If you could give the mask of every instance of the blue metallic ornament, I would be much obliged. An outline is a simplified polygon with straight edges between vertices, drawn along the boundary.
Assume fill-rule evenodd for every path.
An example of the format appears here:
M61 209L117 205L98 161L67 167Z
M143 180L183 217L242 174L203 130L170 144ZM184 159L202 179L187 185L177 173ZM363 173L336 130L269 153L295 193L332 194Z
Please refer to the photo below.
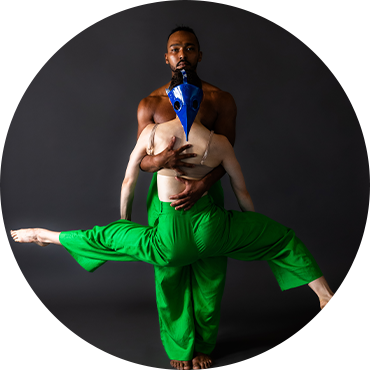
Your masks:
M195 118L199 110L200 105L203 95L202 89L196 86L187 83L187 76L185 70L181 70L183 77L183 83L170 90L166 88L166 92L177 115L179 118L184 130L186 137L186 141L188 141L188 135Z

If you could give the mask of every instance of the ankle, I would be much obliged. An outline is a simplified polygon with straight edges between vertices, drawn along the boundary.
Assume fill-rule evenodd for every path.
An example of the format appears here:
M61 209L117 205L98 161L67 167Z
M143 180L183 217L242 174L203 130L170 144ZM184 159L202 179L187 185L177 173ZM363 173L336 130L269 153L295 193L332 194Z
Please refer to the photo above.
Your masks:
M42 234L42 230L38 228L34 228L36 229L33 229L34 234L37 241L42 243L45 242L43 237Z

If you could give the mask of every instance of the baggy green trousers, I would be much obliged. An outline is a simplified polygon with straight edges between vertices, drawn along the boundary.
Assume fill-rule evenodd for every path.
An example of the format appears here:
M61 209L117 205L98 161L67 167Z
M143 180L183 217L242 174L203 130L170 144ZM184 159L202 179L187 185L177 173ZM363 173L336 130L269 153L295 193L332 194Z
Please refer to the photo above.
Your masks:
M91 272L107 260L124 261L141 261L164 267L176 267L190 265L197 261L209 258L225 256L245 261L267 260L282 291L306 284L322 276L320 269L310 253L304 245L296 236L294 231L256 212L248 212L228 211L216 205L210 195L205 195L188 211L177 211L168 203L160 202L159 215L155 226L143 226L127 220L119 220L105 226L96 226L90 230L81 230L62 232L59 238L62 245L68 250L81 266Z
M198 260L189 266L169 267L154 266L157 304L159 319L161 340L169 358L186 361L192 359L194 352L210 354L216 345L221 309L221 302L225 284L227 265L227 257L214 257ZM157 189L157 174L154 173L147 197L148 221L150 226L156 226L160 213L160 202ZM224 198L221 182L217 181L208 192L212 196L214 203L223 208Z

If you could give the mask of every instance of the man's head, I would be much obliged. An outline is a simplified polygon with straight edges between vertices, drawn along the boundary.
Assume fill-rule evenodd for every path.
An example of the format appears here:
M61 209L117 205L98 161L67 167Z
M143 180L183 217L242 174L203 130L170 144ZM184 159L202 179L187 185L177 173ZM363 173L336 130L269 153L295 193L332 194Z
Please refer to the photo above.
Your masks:
M187 141L188 139L188 135L192 125L199 110L200 104L203 98L202 83L195 71L187 71L183 70L173 72L173 75L170 86L166 91L177 115L184 129Z
M192 29L185 26L180 26L171 31L167 41L167 51L165 55L166 64L169 65L173 74L177 70L185 69L186 70L196 70L198 62L200 62L202 58L202 53L200 50L200 45L196 35Z

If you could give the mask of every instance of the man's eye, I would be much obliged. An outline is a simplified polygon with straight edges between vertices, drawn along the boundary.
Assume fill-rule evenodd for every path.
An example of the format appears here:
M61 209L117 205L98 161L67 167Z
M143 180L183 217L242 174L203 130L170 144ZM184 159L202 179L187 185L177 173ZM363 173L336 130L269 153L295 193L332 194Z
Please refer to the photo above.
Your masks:
M194 49L194 47L190 47L186 50L193 51Z
M178 50L178 48L173 49L170 51L174 52L177 52Z

